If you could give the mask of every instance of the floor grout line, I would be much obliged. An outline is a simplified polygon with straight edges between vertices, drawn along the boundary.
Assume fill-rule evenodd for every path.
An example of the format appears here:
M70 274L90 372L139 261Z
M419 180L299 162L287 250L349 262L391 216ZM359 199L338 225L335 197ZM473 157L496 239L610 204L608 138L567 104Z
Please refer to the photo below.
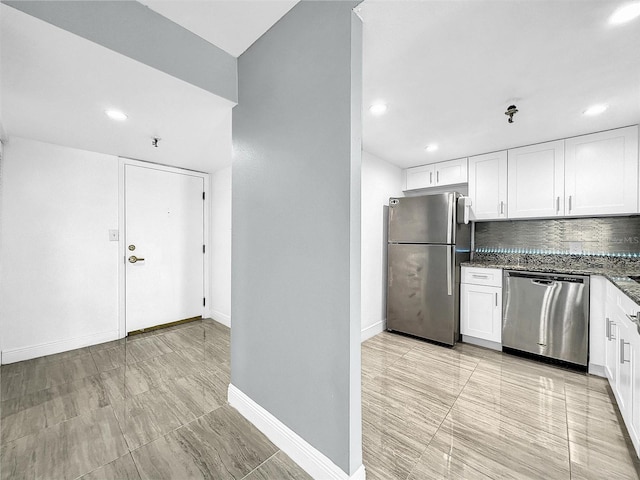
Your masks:
M278 454L281 450L279 448L278 450L266 459L253 469L241 478L240 480L244 480L245 479L255 471L257 470Z

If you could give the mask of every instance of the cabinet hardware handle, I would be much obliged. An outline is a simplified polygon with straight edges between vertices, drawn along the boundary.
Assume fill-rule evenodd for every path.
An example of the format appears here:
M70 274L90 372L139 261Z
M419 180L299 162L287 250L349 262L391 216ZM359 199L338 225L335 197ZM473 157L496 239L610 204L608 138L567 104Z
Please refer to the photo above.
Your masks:
M474 274L470 275L474 278L478 278L487 279L490 277L487 275Z
M624 345L630 345L629 342L624 342L624 339L620 338L620 363L622 364L626 363L630 363L630 358L629 360L625 360L624 355Z
M616 338L613 333L613 329L611 327L617 324L611 320L609 323L609 340L615 340Z
M569 212L571 212L572 208L572 195L569 195L568 199L569 207Z
M557 196L556 203L556 212L558 213L560 210L560 196Z
M605 337L606 335L607 340L611 341L610 334L611 331L610 324L611 323L609 318L606 318Z
M495 305L497 308L498 304L498 294L496 291L495 296Z
M500 201L500 214L504 214L504 201Z
M436 183L439 183L439 171L436 171Z
M632 315L626 314L627 318L633 322L635 323L636 322L638 317L636 316L638 315Z

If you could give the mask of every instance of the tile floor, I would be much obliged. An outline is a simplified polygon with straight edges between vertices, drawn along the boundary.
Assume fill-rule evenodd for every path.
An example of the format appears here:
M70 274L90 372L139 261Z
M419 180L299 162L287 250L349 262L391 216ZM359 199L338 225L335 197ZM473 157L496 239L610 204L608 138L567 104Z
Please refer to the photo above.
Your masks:
M0 479L176 479L199 478L263 480L309 479L291 460L225 402L229 376L229 330L215 322L206 320L100 345L1 367ZM530 479L638 479L639 468L610 396L606 381L460 343L455 351L403 336L383 333L365 342L362 347L363 411L363 450L368 479Z
M640 466L609 393L606 380L465 344L458 344L454 350L399 335L385 332L365 342L362 347L363 401L363 453L368 479L546 479L639 479Z
M203 320L103 344L1 367L0 383L0 479L185 479L309 479L306 474L254 427L226 403L229 380L229 329L211 320Z

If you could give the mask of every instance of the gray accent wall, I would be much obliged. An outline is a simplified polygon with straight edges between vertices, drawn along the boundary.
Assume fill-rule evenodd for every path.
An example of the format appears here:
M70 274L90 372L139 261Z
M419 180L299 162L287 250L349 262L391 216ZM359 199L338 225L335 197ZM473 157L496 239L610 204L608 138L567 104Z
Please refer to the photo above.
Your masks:
M232 219L232 294L231 379L233 384L350 475L361 466L360 327L360 296L361 24L351 9L359 2L301 1L238 59L239 101L233 112Z
M15 1L3 0L3 3L84 38L185 81L233 102L237 102L237 59L221 49L138 2L129 0L109 1L81 0L67 1L51 0Z

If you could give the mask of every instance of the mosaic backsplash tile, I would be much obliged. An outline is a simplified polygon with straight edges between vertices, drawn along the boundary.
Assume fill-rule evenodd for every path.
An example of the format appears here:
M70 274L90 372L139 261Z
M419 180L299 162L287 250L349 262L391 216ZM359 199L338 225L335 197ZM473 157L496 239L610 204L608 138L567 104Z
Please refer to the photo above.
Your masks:
M476 223L474 249L476 254L557 255L575 254L596 257L640 258L640 216L622 217L563 219L531 220L518 220Z

